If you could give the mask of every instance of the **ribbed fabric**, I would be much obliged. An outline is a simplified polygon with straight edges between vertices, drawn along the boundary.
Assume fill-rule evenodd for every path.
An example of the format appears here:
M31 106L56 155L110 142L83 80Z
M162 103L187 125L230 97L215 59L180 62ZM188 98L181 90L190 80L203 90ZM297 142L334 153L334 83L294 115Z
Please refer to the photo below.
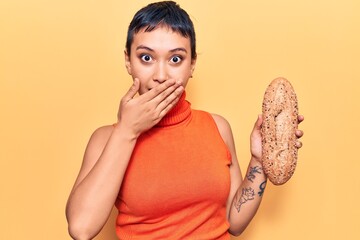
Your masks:
M155 127L165 127L179 124L190 116L191 112L190 103L185 100L186 96L186 95L185 91L180 98L178 104L175 105L169 112Z
M119 239L194 239L198 240L223 239L230 239L228 232L229 224L226 217L226 201L229 193L230 185L229 167L231 160L230 154L220 135L215 122L209 113L191 109L190 103L185 101L185 92L176 106L154 127L139 137L131 158L115 205L119 211L116 223L116 231Z

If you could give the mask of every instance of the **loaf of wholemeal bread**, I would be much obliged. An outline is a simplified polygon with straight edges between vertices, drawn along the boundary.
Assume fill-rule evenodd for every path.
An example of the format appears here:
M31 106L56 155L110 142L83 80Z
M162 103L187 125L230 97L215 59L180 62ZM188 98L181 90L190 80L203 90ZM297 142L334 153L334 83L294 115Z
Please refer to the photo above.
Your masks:
M298 106L297 97L293 88L289 81L284 78L277 78L272 81L266 90L264 96L262 108L263 116L263 120L261 132L262 134L262 162L264 171L272 183L276 185L280 185L283 184L289 180L295 171L297 160L297 153L298 149L296 145L297 138L295 134L298 124Z

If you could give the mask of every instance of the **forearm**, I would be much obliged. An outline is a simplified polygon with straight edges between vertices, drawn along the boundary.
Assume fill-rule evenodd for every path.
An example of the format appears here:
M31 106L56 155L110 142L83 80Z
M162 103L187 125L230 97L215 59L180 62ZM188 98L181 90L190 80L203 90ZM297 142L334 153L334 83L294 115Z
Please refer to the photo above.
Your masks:
M256 213L260 205L265 188L267 180L266 176L263 171L262 166L259 162L252 158L249 165L246 175L240 186L235 194L230 210L230 215L229 219L230 223L230 227L229 232L234 235L238 235L242 233L250 222Z
M114 128L98 160L82 181L75 186L69 198L66 211L69 224L70 234L79 235L85 235L85 238L92 238L100 231L108 218L117 196L131 156L134 147L136 142L136 138L130 138L128 134L123 134L119 128Z

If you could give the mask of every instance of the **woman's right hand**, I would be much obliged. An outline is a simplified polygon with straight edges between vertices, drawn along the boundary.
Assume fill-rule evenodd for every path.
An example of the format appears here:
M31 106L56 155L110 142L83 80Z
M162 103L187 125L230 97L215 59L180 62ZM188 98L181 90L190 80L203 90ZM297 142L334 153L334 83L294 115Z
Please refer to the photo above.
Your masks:
M128 131L136 139L140 134L156 125L169 111L178 101L184 90L183 86L179 83L172 79L165 81L149 91L137 97L135 97L140 87L140 83L139 79L135 78L133 84L125 95L121 100L118 113L118 122L117 127L124 129L121 131Z

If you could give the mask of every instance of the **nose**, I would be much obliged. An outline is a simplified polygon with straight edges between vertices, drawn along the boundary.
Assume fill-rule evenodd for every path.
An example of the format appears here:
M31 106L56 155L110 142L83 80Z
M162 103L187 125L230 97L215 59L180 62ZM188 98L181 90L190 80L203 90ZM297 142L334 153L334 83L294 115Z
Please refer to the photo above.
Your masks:
M153 77L153 80L158 82L161 83L167 80L168 78L168 71L167 67L165 63L159 62L156 66Z

